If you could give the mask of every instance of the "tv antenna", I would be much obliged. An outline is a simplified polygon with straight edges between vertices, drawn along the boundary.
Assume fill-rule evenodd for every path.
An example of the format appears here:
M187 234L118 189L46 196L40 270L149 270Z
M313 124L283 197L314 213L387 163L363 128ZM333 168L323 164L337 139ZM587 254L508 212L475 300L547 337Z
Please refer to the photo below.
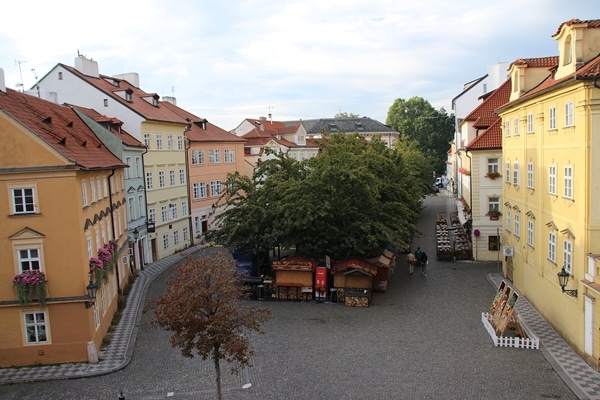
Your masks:
M16 64L19 68L20 78L20 84L19 82L16 86L21 88L21 91L24 92L24 86L22 72L21 64L25 62L26 61L19 60L15 60L15 66Z
M274 106L268 106L269 114L268 112L268 117L271 123L272 123L272 115L271 110L275 108Z

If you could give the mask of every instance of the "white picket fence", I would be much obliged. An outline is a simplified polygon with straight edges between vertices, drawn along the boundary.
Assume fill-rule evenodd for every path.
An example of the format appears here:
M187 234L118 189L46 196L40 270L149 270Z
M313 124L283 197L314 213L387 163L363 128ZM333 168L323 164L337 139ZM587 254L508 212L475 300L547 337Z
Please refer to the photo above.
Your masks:
M489 313L482 313L482 321L485 327L493 341L496 347L509 347L533 349L539 349L539 338L519 319L518 314L516 315L518 322L525 333L527 337L526 338L512 337L497 336L495 330L490 321Z

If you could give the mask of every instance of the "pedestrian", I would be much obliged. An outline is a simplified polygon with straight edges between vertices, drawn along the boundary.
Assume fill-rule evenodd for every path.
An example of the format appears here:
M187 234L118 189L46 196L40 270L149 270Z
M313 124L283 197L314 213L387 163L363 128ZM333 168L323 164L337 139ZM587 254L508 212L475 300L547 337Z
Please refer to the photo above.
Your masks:
M417 262L415 255L411 252L409 251L407 257L409 269L410 276L411 275L414 273L414 267Z
M421 253L420 260L421 270L421 274L426 277L427 276L426 272L426 268L428 263L428 259L427 255L424 251L422 252Z
M422 251L419 246L414 254L416 260L416 264L418 264L420 263L420 259L422 252Z

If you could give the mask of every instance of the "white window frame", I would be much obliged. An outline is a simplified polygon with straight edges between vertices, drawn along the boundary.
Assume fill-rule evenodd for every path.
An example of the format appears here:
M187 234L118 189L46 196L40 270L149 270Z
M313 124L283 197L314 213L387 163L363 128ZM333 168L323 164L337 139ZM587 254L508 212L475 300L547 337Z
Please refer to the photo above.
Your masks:
M548 241L549 239L548 256L548 260L556 264L556 232L552 230L552 231L549 232Z
M28 271L43 271L42 265L41 248L39 247L31 247L29 248L21 248L17 249L17 256L19 272L21 274Z
M516 237L520 237L520 213L517 211L515 211L514 220L514 229L513 233Z
M174 230L173 233L173 238L174 246L177 246L179 243L179 232L178 230Z
M183 140L183 136L179 135L177 137L177 149L179 150L183 150L184 148Z
M534 118L533 113L529 113L527 116L527 133L534 133Z
M36 188L33 186L20 186L18 187L11 187L12 211L13 215L33 214L37 213L36 200ZM85 182L82 181L82 198L85 191ZM87 194L83 199L84 207L87 206Z
M572 275L573 255L573 242L569 239L565 239L563 242L563 264L565 271L571 275Z
M511 232L512 226L511 211L508 207L505 212L505 229L506 231Z
M83 207L87 207L89 206L87 192L87 183L84 181L81 182L81 187L82 201Z
M550 166L549 164L548 175L548 194L556 196L557 192L556 184L557 178L556 172L557 168L555 164L551 164Z
M571 199L572 201L573 197L573 166L571 165L566 165L564 168L564 198Z
M508 159L505 163L505 182L510 184L511 182L511 164L509 160Z
M176 186L176 179L175 170L169 170L170 184L172 186Z
M515 186L519 186L520 184L519 162L518 160L513 162L513 185Z
M221 195L222 191L222 182L219 180L212 180L214 181L210 181L210 196L212 197L216 197Z
M527 242L530 247L534 248L535 238L534 233L535 235L535 226L534 221L532 218L528 218L528 238Z
M50 343L50 337L49 332L50 326L47 312L43 310L39 310L37 311L31 311L23 312L23 325L25 337L25 343L29 345L35 344L46 343ZM27 320L29 316L32 320Z
M181 211L182 217L186 217L188 213L187 210L187 203L186 201L182 201L181 204Z
M168 220L169 215L168 212L168 208L166 205L162 205L164 206L161 206L161 218L162 222L167 222Z
M153 188L153 175L152 171L147 171L146 174L146 189L148 190L152 190Z
M505 122L505 135L506 137L510 137L511 135L511 121L507 119Z
M187 242L189 240L189 236L188 229L187 227L183 227L182 230L183 234L183 238L184 242Z
M162 150L163 148L162 134L157 134L156 137L156 145L157 143L156 149L158 150Z
M164 233L163 236L163 250L167 250L169 247L169 235L168 233Z
M574 124L574 117L573 113L574 109L574 106L572 101L565 103L565 127L572 127Z
M518 118L515 118L514 121L514 136L519 136L519 122Z
M148 211L148 220L153 222L156 223L156 210L153 208L149 208Z
M549 130L555 130L557 129L556 120L556 113L557 109L556 106L551 106L549 109Z
M172 203L170 204L169 205L170 219L173 220L179 219L178 218L178 210L177 205L176 203Z
M488 158L487 161L487 169L488 173L499 173L499 159L497 158Z
M532 162L528 162L527 167L527 187L530 189L534 189L534 163Z
M185 180L185 171L184 169L180 169L179 171L180 185L185 185L186 181Z
M235 162L235 150L231 149L224 149L224 162L227 163L231 163Z
M158 173L159 175L159 188L164 188L165 186L165 174L164 170L160 170Z
M167 149L169 150L173 150L173 137L172 135L168 135L167 138Z
M151 134L146 133L145 135L144 133L144 143L147 149L150 150L151 148Z
M499 213L500 209L500 201L499 197L494 197L489 197L488 200L488 212L498 211Z

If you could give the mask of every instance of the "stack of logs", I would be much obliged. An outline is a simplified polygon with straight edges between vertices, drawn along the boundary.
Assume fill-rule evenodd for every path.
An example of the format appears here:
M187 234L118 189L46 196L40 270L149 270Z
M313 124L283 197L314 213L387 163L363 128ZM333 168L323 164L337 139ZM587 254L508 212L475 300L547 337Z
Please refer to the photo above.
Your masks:
M354 307L369 307L369 299L366 297L345 297L345 306Z

